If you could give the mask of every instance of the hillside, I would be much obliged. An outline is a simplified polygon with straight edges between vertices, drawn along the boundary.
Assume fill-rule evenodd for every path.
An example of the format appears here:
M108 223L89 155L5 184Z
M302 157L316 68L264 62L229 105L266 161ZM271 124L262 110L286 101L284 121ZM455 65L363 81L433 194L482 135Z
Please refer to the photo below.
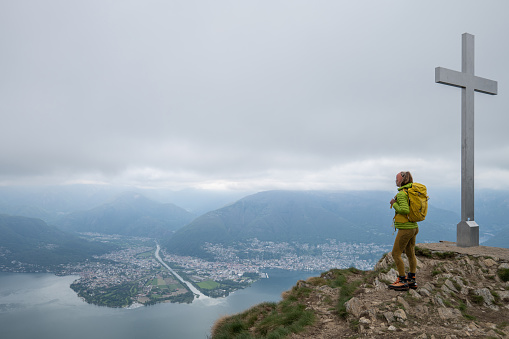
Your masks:
M394 213L389 207L391 193L374 191L335 191L266 191L246 197L228 206L205 214L177 232L174 236L163 243L169 253L207 257L202 248L206 241L210 243L230 244L256 238L262 241L310 243L315 244L323 243L330 239L346 242L379 243L391 243L393 238L391 226ZM430 206L427 220L420 225L419 241L451 240L455 239L458 216L454 213Z
M363 337L374 338L499 338L509 337L509 249L482 247L459 249L452 244L440 244L420 244L418 252L418 289L401 292L389 290L386 285L396 279L395 265L390 254L383 257L372 271L360 271L355 269L339 270L334 269L304 281L300 281L289 291L283 293L281 302L260 304L242 313L217 320L212 332L212 339L231 338L353 338Z
M113 246L100 243L87 241L48 225L43 221L39 219L16 216L0 215L0 266L9 267L16 267L18 261L27 264L48 266L85 260L95 254L99 255L113 250Z
M80 232L91 232L160 238L161 237L167 236L188 223L194 218L194 215L173 204L164 204L153 201L137 193L127 192L119 196L111 202L86 211L75 212L61 218L56 222L56 226L64 230Z

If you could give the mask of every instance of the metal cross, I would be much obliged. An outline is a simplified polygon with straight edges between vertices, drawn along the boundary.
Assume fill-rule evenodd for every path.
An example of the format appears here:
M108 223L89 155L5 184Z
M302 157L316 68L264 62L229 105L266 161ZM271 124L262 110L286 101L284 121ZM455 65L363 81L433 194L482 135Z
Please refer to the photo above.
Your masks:
M461 220L457 227L457 246L466 247L479 245L479 229L474 220L474 91L493 95L497 95L497 82L492 80L479 77L474 75L474 36L465 32L462 36L462 72L455 71L440 67L435 67L435 82L462 88L461 131Z

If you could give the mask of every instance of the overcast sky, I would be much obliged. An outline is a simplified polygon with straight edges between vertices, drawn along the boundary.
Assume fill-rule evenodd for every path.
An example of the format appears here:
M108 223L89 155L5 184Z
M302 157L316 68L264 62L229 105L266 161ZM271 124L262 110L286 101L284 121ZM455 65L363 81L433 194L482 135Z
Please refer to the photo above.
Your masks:
M461 70L461 33L475 34L475 75L498 81L498 96L475 93L475 148L476 188L509 188L509 42L509 1L313 1L287 0L283 1L101 0L73 1L63 0L0 0L0 185L96 183L150 187L259 190L276 189L393 189L396 171L411 170L415 180L430 185L460 187L460 135L461 89L434 83L435 66Z

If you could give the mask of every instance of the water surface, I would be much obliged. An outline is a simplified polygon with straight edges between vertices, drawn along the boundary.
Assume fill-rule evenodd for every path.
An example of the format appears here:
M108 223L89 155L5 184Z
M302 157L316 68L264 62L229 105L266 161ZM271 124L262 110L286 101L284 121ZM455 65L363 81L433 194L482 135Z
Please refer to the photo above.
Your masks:
M176 304L166 303L132 309L116 309L91 305L81 300L69 286L77 277L73 276L59 277L51 274L35 273L10 273L0 272L0 338L5 339L22 339L26 338L53 339L98 339L163 338L167 339L178 338L207 338L214 321L224 315L237 313L263 301L278 301L282 292L289 289L300 279L305 279L310 276L316 276L320 272L301 272L277 270L268 270L269 279L261 279L248 288L234 292L227 298L197 300L191 304Z

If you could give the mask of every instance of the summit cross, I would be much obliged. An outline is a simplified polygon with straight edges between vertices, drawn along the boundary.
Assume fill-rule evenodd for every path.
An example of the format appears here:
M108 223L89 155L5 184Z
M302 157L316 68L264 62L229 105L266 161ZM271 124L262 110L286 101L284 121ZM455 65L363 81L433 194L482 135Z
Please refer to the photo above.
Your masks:
M457 225L457 246L464 247L479 246L479 227L474 220L474 91L492 95L497 95L497 82L495 81L475 76L474 71L474 36L465 32L462 36L462 72L455 71L440 67L435 67L435 82L443 84L462 88L461 121L461 220Z

